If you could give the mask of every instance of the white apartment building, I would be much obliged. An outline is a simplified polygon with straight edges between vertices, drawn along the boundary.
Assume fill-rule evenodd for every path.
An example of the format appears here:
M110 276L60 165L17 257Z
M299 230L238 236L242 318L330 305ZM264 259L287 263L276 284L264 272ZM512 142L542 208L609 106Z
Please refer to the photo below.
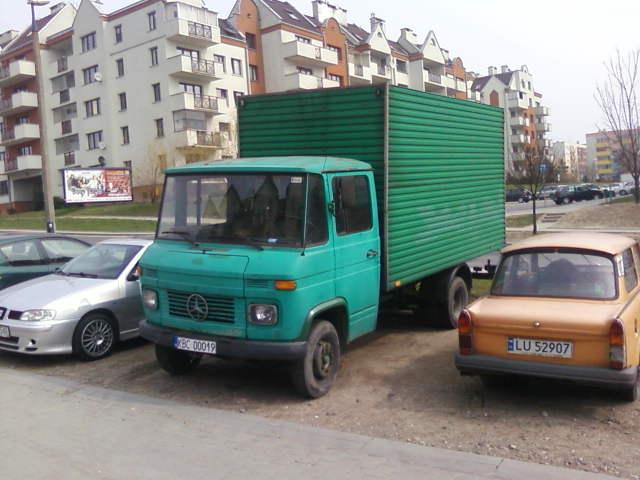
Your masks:
M584 176L590 176L586 166L586 152L587 146L584 144L561 141L553 142L553 154L555 163L561 174L570 180L577 181L581 181Z
M237 143L235 123L237 99L249 92L245 39L227 21L219 20L216 13L205 8L202 0L143 0L110 14L101 11L102 5L90 0L82 0L71 28L48 39L49 47L43 55L48 101L46 119L50 134L46 145L53 171L66 168L103 166L131 168L136 200L151 199L157 192L164 168L197 161L237 156ZM62 195L62 175L56 175L56 195Z
M471 88L478 96L480 102L504 108L505 114L505 168L508 173L513 173L519 170L525 158L525 151L527 147L535 146L539 151L548 156L551 154L551 141L546 138L551 129L551 125L548 121L549 109L542 104L542 95L534 90L533 77L526 66L522 66L519 70L510 70L507 65L503 65L499 72L496 67L489 67L488 75L475 78Z

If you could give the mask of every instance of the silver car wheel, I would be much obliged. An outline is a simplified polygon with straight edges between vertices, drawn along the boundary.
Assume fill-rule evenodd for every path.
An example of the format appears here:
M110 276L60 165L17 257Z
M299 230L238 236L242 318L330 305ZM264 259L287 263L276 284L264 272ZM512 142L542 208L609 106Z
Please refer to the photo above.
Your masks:
M114 342L114 333L112 325L106 320L101 318L95 318L86 324L81 332L80 336L82 349L88 356L96 358L100 357L110 350Z

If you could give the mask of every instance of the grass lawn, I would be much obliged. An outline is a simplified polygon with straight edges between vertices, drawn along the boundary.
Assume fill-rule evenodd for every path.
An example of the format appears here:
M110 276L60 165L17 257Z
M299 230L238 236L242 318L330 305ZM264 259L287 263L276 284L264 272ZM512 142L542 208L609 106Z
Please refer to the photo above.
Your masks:
M525 227L533 225L533 214L527 214L525 215L520 215L508 217L506 219L506 228L518 228ZM538 221L541 219L542 215L538 214L537 217Z
M488 294L491 286L492 280L486 279L473 279L473 286L471 292L471 297L474 299L479 298Z
M115 205L106 205L72 208L74 216L120 216L143 217L157 217L159 209L159 204L137 203L125 203L127 204Z

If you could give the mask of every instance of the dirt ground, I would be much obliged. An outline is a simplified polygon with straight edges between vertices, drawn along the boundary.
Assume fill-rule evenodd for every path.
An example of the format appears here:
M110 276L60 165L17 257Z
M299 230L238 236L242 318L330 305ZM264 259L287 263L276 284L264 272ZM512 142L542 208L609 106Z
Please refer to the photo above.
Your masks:
M491 455L640 479L640 402L625 404L609 392L550 381L530 381L502 387L487 387L479 379L459 376L452 362L457 340L455 331L441 331L424 328L412 317L397 316L385 320L381 329L350 347L343 359L343 366L336 385L329 395L316 401L302 401L292 390L286 369L276 365L230 362L209 358L191 375L174 379L161 371L155 361L153 348L141 341L128 342L109 358L99 362L83 363L67 357L25 357L0 352L0 368L30 371L44 375L64 377L82 383L204 406L426 445Z
M573 211L564 216L561 220L554 224L554 228L640 228L640 206L633 203L615 203L611 204L603 204L595 206L591 208Z

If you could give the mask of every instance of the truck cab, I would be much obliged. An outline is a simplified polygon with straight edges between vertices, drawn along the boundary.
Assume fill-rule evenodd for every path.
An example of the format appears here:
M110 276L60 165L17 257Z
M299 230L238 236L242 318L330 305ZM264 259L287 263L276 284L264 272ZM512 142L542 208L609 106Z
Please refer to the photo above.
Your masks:
M141 335L154 343L159 364L172 375L186 373L196 367L204 354L229 358L282 360L291 362L293 383L304 396L316 398L328 392L337 374L342 349L349 342L376 329L381 284L380 259L381 241L373 172L370 165L359 161L326 157L273 157L231 160L178 167L167 172L155 241L141 260L141 280L146 320L141 325Z

